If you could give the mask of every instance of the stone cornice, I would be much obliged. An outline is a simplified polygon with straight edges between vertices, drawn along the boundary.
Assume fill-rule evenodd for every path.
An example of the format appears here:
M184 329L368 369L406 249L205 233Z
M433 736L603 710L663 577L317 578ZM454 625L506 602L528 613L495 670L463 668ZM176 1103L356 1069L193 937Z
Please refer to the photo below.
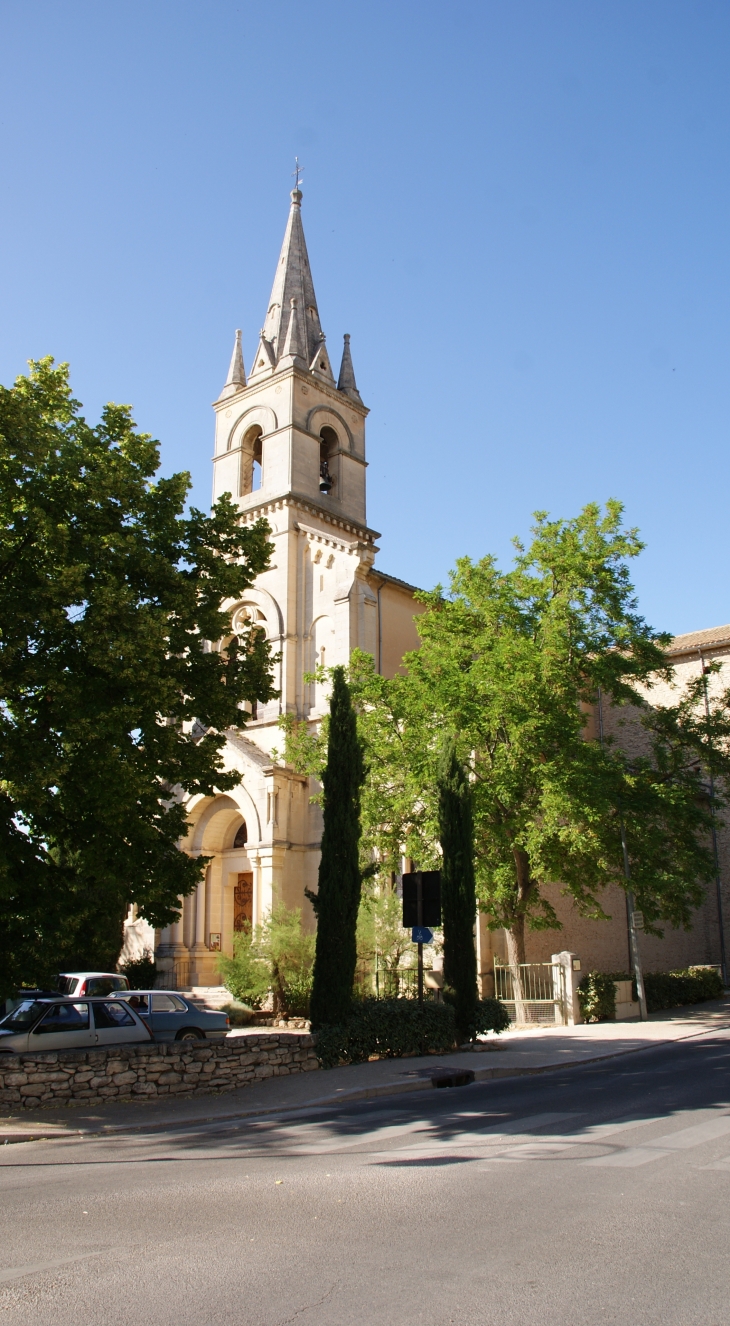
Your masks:
M239 514L242 521L253 523L257 519L268 514L288 508L292 508L303 513L314 515L335 528L352 534L358 542L372 544L381 537L379 533L354 520L339 516L324 508L305 495L291 492L277 497L271 497L245 509Z
M279 385L287 380L299 381L304 386L313 387L325 397L337 402L342 406L346 406L365 419L370 411L366 406L357 402L311 371L293 365L283 370L275 370L258 374L254 382L249 381L246 387L241 389L233 395L219 398L212 403L212 407L217 411L232 403L247 400L260 393L262 387L275 380Z

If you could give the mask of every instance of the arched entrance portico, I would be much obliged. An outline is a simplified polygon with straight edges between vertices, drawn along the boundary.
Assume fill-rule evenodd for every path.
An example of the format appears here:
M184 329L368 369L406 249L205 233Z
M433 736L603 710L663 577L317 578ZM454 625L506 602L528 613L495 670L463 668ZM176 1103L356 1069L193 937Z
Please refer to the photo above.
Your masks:
M231 793L199 799L191 805L189 816L190 829L183 849L191 855L209 857L205 873L194 893L183 899L180 920L161 932L157 950L157 965L163 984L173 983L180 987L219 985L218 952L232 954L236 923L240 924L241 885L246 885L249 900L247 919L256 924L270 905L262 875L260 818L255 803L244 787L240 786Z

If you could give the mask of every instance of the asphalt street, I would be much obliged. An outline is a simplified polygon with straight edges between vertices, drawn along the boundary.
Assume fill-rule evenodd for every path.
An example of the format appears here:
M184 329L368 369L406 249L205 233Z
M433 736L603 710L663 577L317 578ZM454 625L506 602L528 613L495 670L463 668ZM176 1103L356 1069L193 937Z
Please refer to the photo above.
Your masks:
M422 1093L350 1107L79 1141L60 1140L6 1146L0 1154L0 1321L37 1326L339 1326L356 1322L368 1326L472 1326L628 1326L725 1326L730 1316L730 1033L714 1032L696 1040L628 1056L610 1064Z

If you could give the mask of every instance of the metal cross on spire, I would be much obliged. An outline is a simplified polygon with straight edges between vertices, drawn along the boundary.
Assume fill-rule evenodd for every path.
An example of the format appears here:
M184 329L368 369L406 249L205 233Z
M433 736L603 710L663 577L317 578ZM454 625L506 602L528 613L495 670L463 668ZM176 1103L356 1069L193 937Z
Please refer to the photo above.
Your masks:
M291 173L295 180L295 190L299 189L301 177L303 173L304 168L299 165L298 155L295 159L295 171Z

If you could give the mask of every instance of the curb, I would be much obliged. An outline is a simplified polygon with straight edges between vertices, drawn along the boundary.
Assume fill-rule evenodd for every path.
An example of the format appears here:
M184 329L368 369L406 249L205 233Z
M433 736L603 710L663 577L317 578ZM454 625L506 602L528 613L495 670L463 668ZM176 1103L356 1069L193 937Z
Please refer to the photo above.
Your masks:
M405 1082L389 1081L374 1086L344 1090L292 1106L253 1107L213 1117L205 1115L184 1120L112 1125L103 1125L99 1127L55 1129L41 1126L34 1133L27 1130L0 1130L0 1147L19 1142L92 1139L120 1134L177 1131L206 1124L215 1124L260 1117L293 1117L327 1109L332 1106L419 1092L434 1091L429 1070L422 1078ZM550 1062L535 1067L489 1068L474 1068L475 1081L502 1080L573 1069L676 1044L720 1031L730 1030L729 1022L722 1026L708 1027L679 1036L588 1056L570 1061Z

